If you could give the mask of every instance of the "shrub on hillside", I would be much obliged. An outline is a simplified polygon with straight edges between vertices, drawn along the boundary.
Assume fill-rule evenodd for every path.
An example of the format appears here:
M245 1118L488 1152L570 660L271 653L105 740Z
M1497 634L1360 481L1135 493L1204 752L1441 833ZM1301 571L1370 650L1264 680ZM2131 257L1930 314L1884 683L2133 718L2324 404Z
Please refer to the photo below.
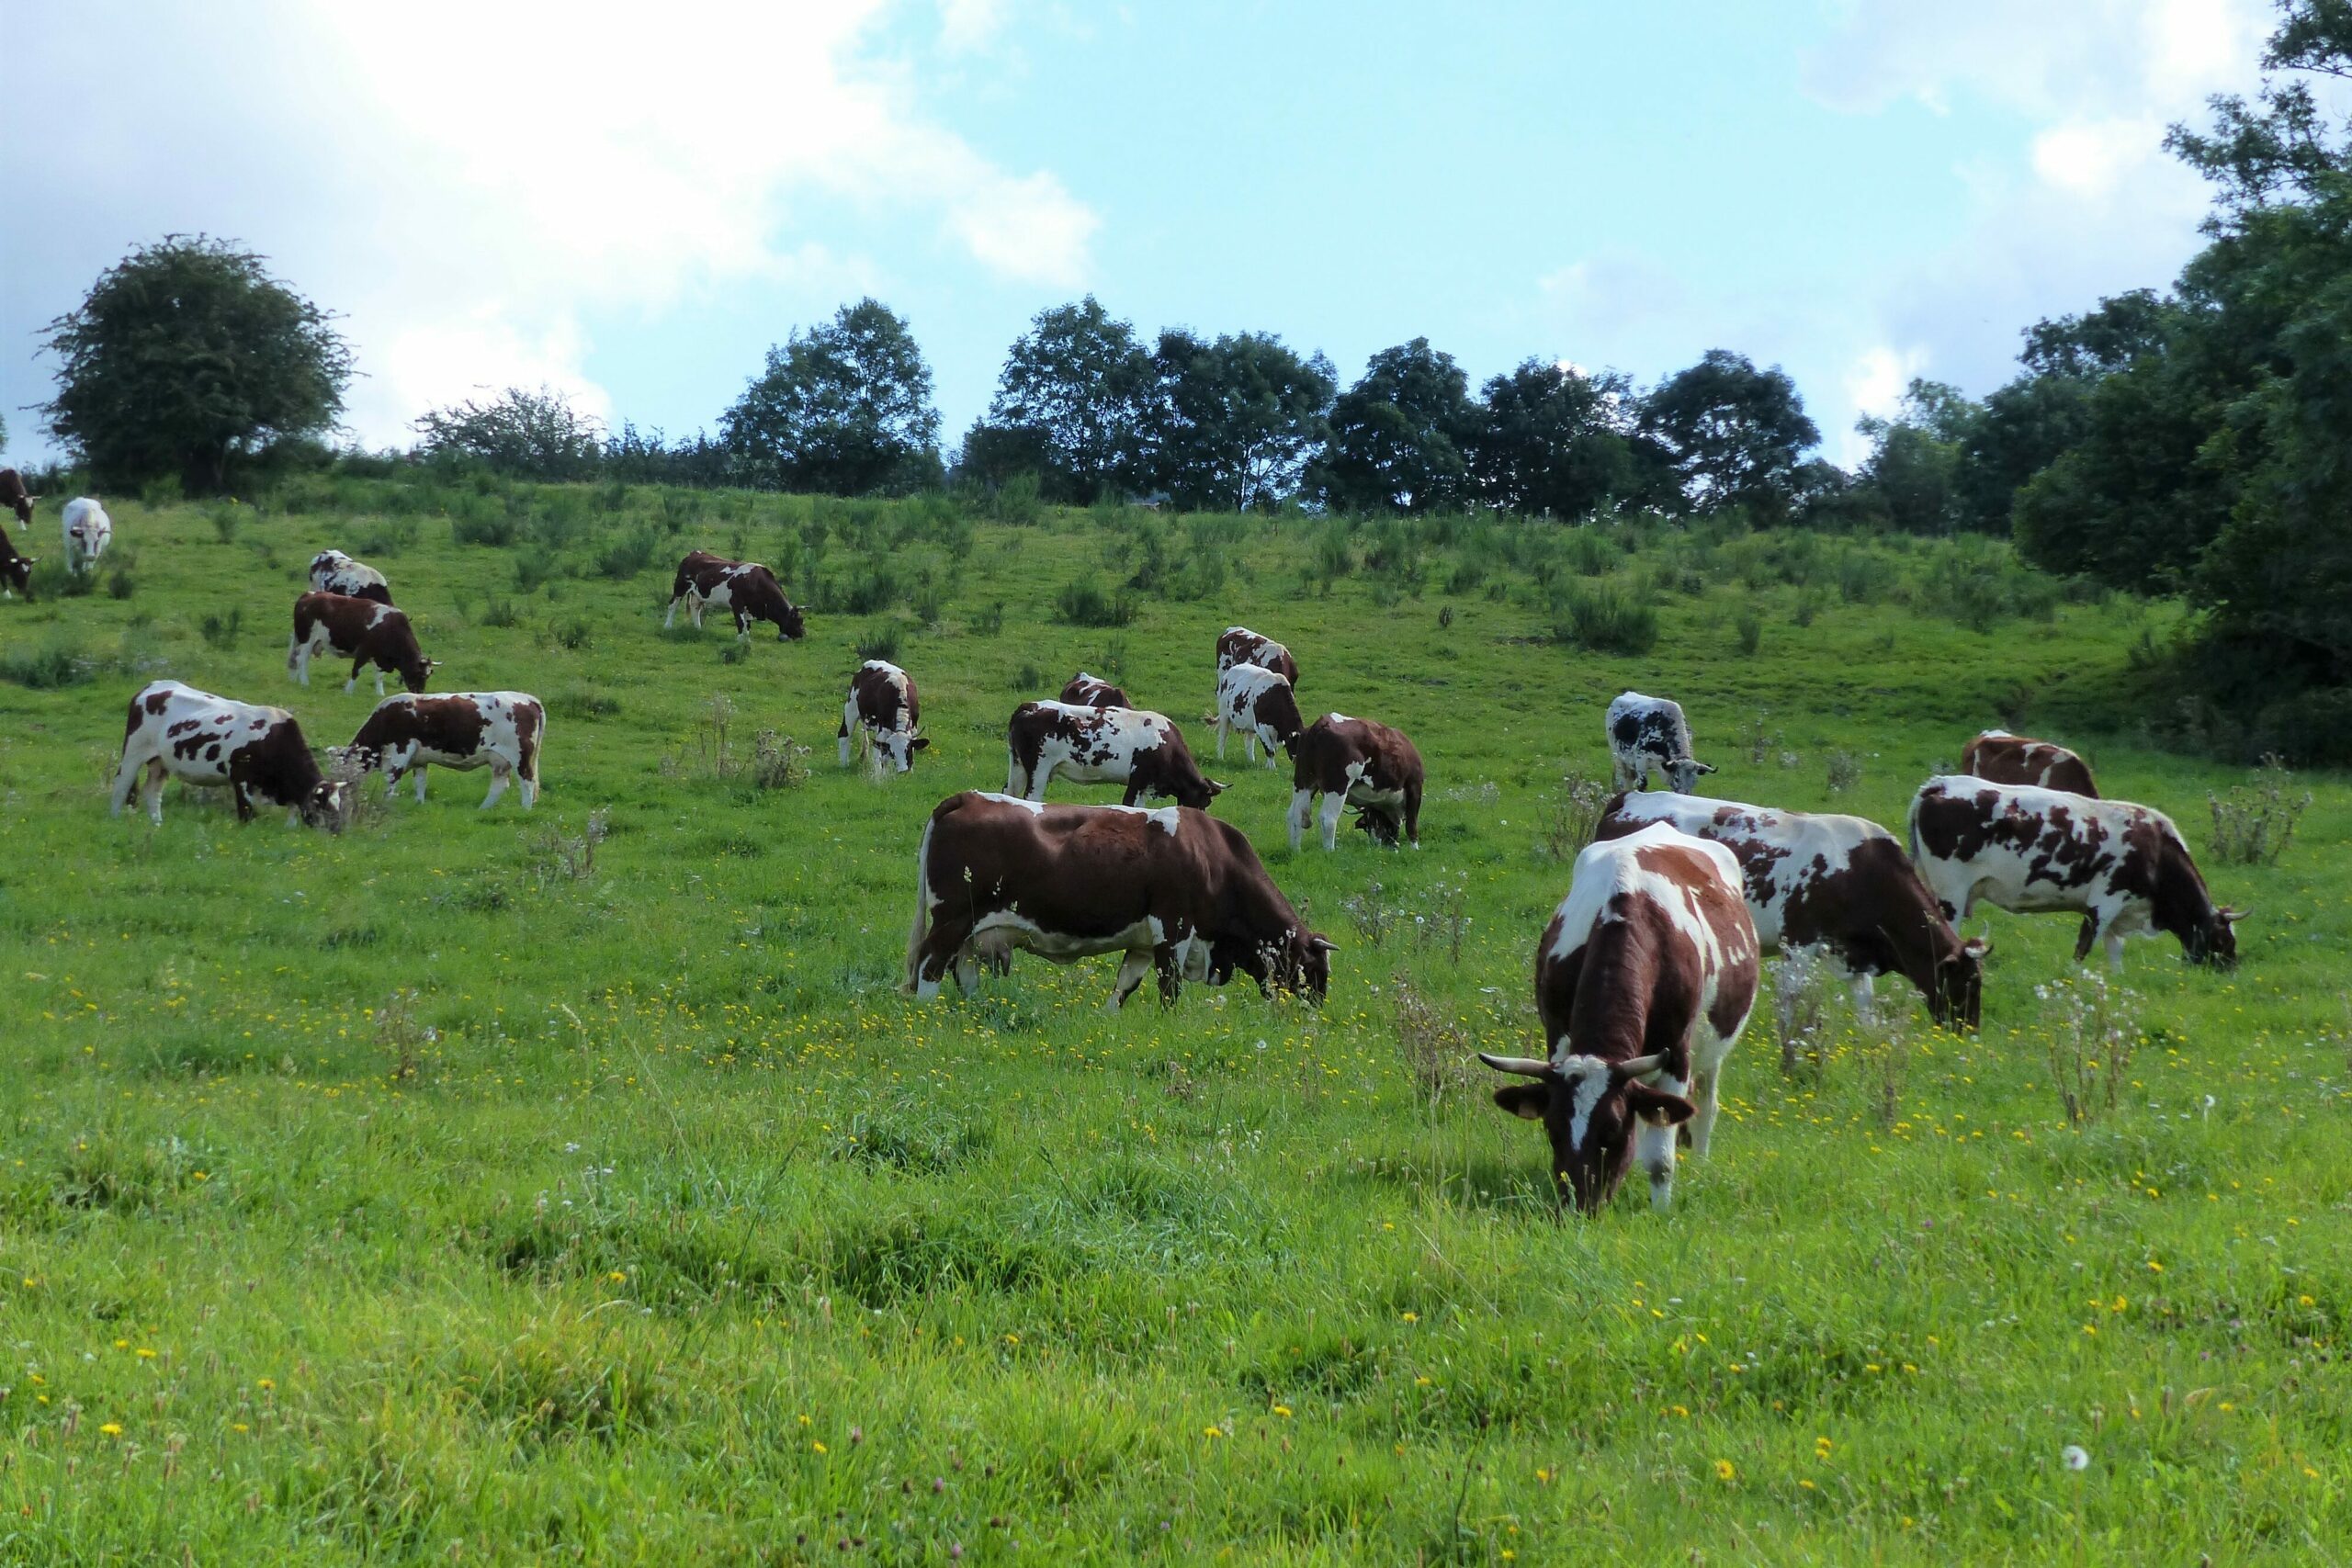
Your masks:
M1555 640L1592 651L1631 655L1645 654L1655 647L1659 634L1659 618L1654 605L1637 599L1611 581L1567 584L1555 603L1553 634Z
M1097 582L1082 581L1066 584L1056 597L1057 617L1066 624L1086 627L1123 626L1132 622L1137 610L1134 600L1123 591L1107 595Z

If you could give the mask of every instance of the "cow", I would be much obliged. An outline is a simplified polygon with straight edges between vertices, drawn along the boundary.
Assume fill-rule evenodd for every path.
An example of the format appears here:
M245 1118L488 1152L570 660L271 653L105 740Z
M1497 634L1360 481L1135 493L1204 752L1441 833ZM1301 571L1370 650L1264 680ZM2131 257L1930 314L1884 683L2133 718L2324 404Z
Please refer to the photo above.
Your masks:
M112 527L110 519L96 499L82 496L64 503L62 518L68 571L77 573L91 570L111 542Z
M1877 975L1899 974L1919 989L1936 1022L1973 1031L1980 1023L1983 966L1990 944L1980 939L1961 941L1893 833L1862 817L1781 810L1667 792L1635 792L1611 800L1595 831L1600 840L1625 837L1658 821L1727 849L1740 866L1747 907L1762 953L1816 948L1854 988L1858 1007L1868 1007Z
M2103 938L2110 968L2120 973L2125 939L2161 932L2176 937L2189 962L2229 967L2237 959L2233 927L2245 911L2214 905L2184 840L2168 818L2151 807L2031 786L1994 784L1971 775L1929 778L1915 795L1907 818L1910 854L1948 920L1960 921L1981 901L2018 913L2065 911L2083 915L2075 957L2079 964Z
M31 569L39 558L20 555L4 529L0 527L0 594L11 596L20 592L29 603L33 597L30 588Z
M691 624L699 629L707 605L731 612L741 638L749 639L751 625L757 620L778 627L778 640L800 640L806 633L803 611L789 602L771 570L763 564L735 561L707 551L695 550L683 558L677 570L664 627L672 626L680 603L687 604Z
M1294 751L1294 795L1287 820L1291 848L1296 852L1320 795L1320 836L1325 850L1336 850L1337 824L1344 805L1358 808L1357 826L1384 845L1395 846L1401 839L1419 848L1418 816L1425 784L1421 756L1403 733L1382 724L1333 712L1319 717L1300 738Z
M1690 730L1682 708L1673 700L1655 698L1629 691L1611 702L1605 721L1612 761L1613 787L1620 792L1647 788L1653 777L1665 781L1677 794L1692 795L1698 776L1716 772L1713 766L1695 760Z
M129 705L120 765L112 791L111 814L120 816L135 784L141 784L142 806L153 824L162 825L162 788L167 775L194 786L230 786L240 822L255 817L254 800L288 808L289 827L298 820L339 832L344 821L344 785L323 776L295 718L283 708L242 704L167 679L142 687Z
M902 773L910 771L914 752L927 749L930 740L919 733L920 705L916 684L901 668L881 660L867 660L854 675L839 734L839 764L845 768L852 764L854 743L865 748L872 779L878 782L886 775L886 766Z
M1277 989L1320 1001L1328 991L1329 940L1312 931L1273 883L1242 831L1193 808L1048 805L995 794L965 791L940 803L923 831L918 854L918 898L907 951L907 988L919 998L933 998L951 968L962 991L970 994L981 964L1018 947L1060 964L1109 952L1125 954L1108 1007L1115 1010L1155 969L1162 1003L1173 1003L1183 979L1225 985L1237 971L1250 976L1267 995Z
M1753 1008L1758 987L1758 948L1735 859L1724 847L1656 822L1623 838L1592 843L1577 856L1569 890L1539 940L1535 967L1536 1004L1548 1048L1543 1059L1479 1055L1487 1066L1533 1081L1496 1089L1495 1103L1516 1116L1544 1122L1551 1145L1555 1198L1589 1214L1610 1202L1636 1159L1647 1175L1654 1210L1669 1207L1679 1125L1689 1122L1693 1157L1705 1157L1717 1113L1720 1073Z
M34 503L41 498L29 492L19 471L13 468L0 468L0 506L6 506L14 512L20 525L29 528L33 519Z
M1064 704L1101 708L1134 706L1122 687L1080 671L1065 686L1058 700Z
M1277 672L1259 665L1238 664L1227 668L1218 676L1216 710L1205 718L1216 725L1218 758L1223 759L1229 731L1242 734L1250 761L1256 761L1262 748L1265 768L1277 769L1276 749L1295 760L1305 727L1290 682Z
M1289 649L1283 645L1241 626L1228 626L1219 637L1216 646L1216 671L1219 677L1236 664L1253 664L1280 673L1295 687L1299 679L1298 667Z
M524 809L533 808L538 790L538 763L545 726L544 705L529 694L503 691L423 695L397 694L380 701L345 749L329 750L334 761L353 761L360 776L380 768L387 775L386 799L395 798L402 774L413 773L415 800L424 802L428 764L467 772L487 766L493 776L481 809L494 807L512 781L517 782Z
M368 600L389 606L394 604L383 573L334 548L321 551L309 565L309 579L313 591Z
M1146 794L1173 799L1182 806L1204 810L1226 786L1203 775L1180 729L1161 713L1125 707L1098 708L1058 702L1034 701L1019 705L1008 724L1008 795L1042 802L1047 783L1057 773L1077 784L1117 783L1124 786L1123 804L1133 806Z
M354 691L360 672L372 663L376 669L376 695L383 696L386 671L397 672L409 693L422 693L438 661L423 657L409 618L403 611L373 601L328 592L309 592L298 597L288 659L288 675L307 687L311 660L327 654L354 660L345 693Z
M1960 773L1996 783L2035 786L2097 798L2099 793L2088 764L2075 752L2052 742L2017 736L2004 730L1988 729L1973 738L1963 751Z

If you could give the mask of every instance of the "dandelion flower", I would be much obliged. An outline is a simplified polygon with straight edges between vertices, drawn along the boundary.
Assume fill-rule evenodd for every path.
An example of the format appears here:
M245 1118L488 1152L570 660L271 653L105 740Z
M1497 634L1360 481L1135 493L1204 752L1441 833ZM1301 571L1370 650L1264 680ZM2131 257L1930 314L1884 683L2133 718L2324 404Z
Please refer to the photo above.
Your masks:
M125 1428L119 1423L113 1422L108 1422L101 1425L98 1429L104 1435L110 1437L119 1437Z
M2090 1456L2082 1446L2070 1444L2063 1448L2061 1455L2062 1462L2067 1470L2075 1472L2085 1471L2090 1464Z
M1719 1480L1728 1483L1736 1478L1736 1468L1731 1461L1720 1459L1715 1461L1714 1469Z
M1272 1407L1273 1414L1280 1417L1290 1418L1294 1414L1291 1408L1285 1405L1277 1404Z

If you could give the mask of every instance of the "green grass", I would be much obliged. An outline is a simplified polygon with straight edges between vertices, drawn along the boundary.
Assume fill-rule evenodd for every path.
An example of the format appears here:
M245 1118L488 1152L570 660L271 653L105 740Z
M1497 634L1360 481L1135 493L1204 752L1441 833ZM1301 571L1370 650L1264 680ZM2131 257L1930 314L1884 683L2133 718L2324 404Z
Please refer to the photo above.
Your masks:
M1216 530L1233 570L1213 598L1143 594L1117 631L1063 624L1062 588L1135 571L1136 517L1044 510L1015 526L939 508L769 497L417 487L330 477L220 531L204 508L113 508L142 559L136 597L0 604L0 637L34 678L0 677L0 1562L317 1562L1104 1560L1423 1561L2342 1561L2352 1550L2352 1403L2341 1360L2352 1294L2346 989L2352 789L2330 775L2280 864L2210 869L2218 897L2254 908L2233 976L2188 970L2167 942L2132 947L2139 1050L2112 1115L2069 1127L2047 1054L2075 923L1998 916L1981 1038L1939 1035L1895 981L1893 1042L1832 1001L1824 1058L1784 1077L1769 1007L1730 1062L1714 1157L1684 1170L1667 1217L1629 1198L1593 1221L1553 1219L1538 1131L1497 1113L1466 1050L1531 1048L1530 953L1568 869L1540 848L1563 773L1605 772L1601 708L1627 686L1680 699L1723 795L1821 808L1833 750L1862 768L1837 806L1895 823L1917 778L1999 720L2083 744L2110 793L2167 807L2201 847L2207 795L2244 775L2132 743L2131 644L2172 611L2078 602L1974 550L1655 533L1634 550L1561 554L1549 529L1428 524L1417 581L1332 564L1399 538L1251 518ZM1126 689L1189 724L1210 695L1214 637L1236 621L1284 638L1303 663L1302 701L1402 725L1430 766L1421 852L1287 852L1288 779L1207 759L1276 879L1343 945L1323 1010L1202 988L1106 1016L1111 960L1062 969L1026 958L972 1000L899 996L918 829L943 794L1001 782L1003 720L1118 642ZM446 774L335 840L173 787L161 830L104 809L127 694L155 672L295 710L315 745L347 741L372 699L287 682L278 639L310 555L368 536L447 689L521 687L549 701L540 807L477 812L485 776ZM793 643L659 631L670 559L695 544L791 562L795 598L856 602ZM934 743L910 775L877 787L832 766L831 739L859 638L928 584L939 619L891 621ZM1570 578L1656 608L1657 643L1638 659L1551 641L1556 584ZM715 766L715 710L740 761L766 729L815 747L808 783L768 790ZM590 812L607 813L593 871L571 875Z

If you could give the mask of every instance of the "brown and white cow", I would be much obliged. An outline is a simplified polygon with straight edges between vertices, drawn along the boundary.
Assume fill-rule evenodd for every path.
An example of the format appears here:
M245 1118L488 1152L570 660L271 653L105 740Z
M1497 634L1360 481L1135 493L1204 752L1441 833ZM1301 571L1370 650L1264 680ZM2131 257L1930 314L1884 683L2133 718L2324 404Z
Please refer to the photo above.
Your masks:
M197 786L229 786L241 822L254 818L256 801L288 808L289 826L298 820L339 831L344 819L343 785L324 778L295 718L283 708L242 704L173 681L151 682L130 703L120 763L112 792L111 813L121 814L135 784L141 785L142 807L154 824L162 823L162 788L167 776Z
M1207 718L1216 726L1217 756L1223 759L1228 732L1241 733L1250 760L1256 762L1262 748L1265 768L1277 769L1276 750L1294 759L1305 727L1290 681L1275 671L1258 665L1235 664L1219 674L1216 710Z
M397 673L410 693L422 693L438 661L423 657L407 614L388 604L335 593L311 592L298 597L288 659L288 674L307 687L311 660L330 654L354 660L345 690L352 693L362 671L372 664L376 670L376 695L383 696L386 671Z
M1008 725L1008 795L1042 802L1047 783L1057 773L1073 784L1122 784L1124 804L1133 806L1146 794L1175 799L1181 805L1203 810L1226 786L1203 775L1178 726L1159 712L1123 707L1098 708L1058 702L1035 702L1020 705Z
M13 468L0 468L0 504L14 512L20 525L29 527L32 522L34 504L41 498L29 492L18 470Z
M428 764L466 772L488 766L493 776L481 809L492 807L513 780L517 782L524 808L534 807L538 788L538 763L546 720L542 703L528 694L503 691L423 695L398 694L380 701L348 746L329 755L356 761L359 774L380 769L387 774L387 800L395 796L402 775L413 773L415 800L424 802Z
M740 637L748 639L752 622L765 622L778 627L778 640L799 639L806 634L802 610L789 602L772 570L763 564L732 560L707 551L695 550L682 559L673 580L673 594L664 622L665 628L672 626L681 601L687 604L691 624L699 629L706 607L714 606L732 614Z
M1296 852L1320 796L1320 836L1325 850L1336 850L1338 821L1344 806L1357 807L1357 826L1384 845L1395 846L1401 839L1419 848L1418 816L1425 784L1421 756L1402 732L1374 721L1351 717L1336 712L1324 715L1303 733L1293 753L1295 794L1288 815L1289 844Z
M387 605L394 604L384 574L339 550L333 548L321 551L310 563L309 579L313 591L365 599Z
M1219 637L1216 646L1216 672L1220 677L1235 664L1253 664L1280 673L1295 687L1300 678L1296 662L1287 647L1243 626L1228 626Z
M28 602L32 599L29 585L31 570L38 558L21 555L7 536L5 528L0 528L0 594L14 595L21 592Z
M1689 1121L1694 1157L1705 1156L1717 1112L1720 1071L1752 1010L1758 989L1758 951L1736 863L1727 850L1658 823L1620 839L1592 843L1577 857L1570 888L1539 941L1535 969L1536 1004L1549 1049L1544 1059L1479 1055L1488 1066L1534 1081L1497 1089L1496 1104L1521 1118L1542 1122L1549 1136L1555 1195L1589 1213L1608 1203L1636 1160L1647 1173L1654 1209L1669 1206L1678 1127Z
M919 734L920 705L916 684L901 668L884 660L868 660L854 673L839 733L839 764L845 768L852 764L854 745L864 747L867 756L871 779L880 781L888 768L902 773L910 771L914 752L929 748L929 739Z
M1102 708L1134 706L1122 687L1080 671L1065 686L1058 700L1065 704Z
M1112 952L1125 954L1109 1005L1117 1009L1155 969L1163 1003L1173 1003L1183 979L1224 985L1238 971L1269 991L1277 988L1321 1000L1328 987L1330 941L1312 931L1274 884L1241 831L1193 808L1046 805L1001 795L967 791L943 801L933 812L918 850L919 897L908 946L908 988L920 998L933 997L950 970L968 995L982 964L1016 947L1059 963Z
M1980 939L1961 941L1893 833L1861 817L1781 810L1669 792L1635 792L1611 800L1595 831L1599 840L1623 838L1659 821L1728 849L1741 868L1745 896L1761 952L1816 949L1853 986L1859 1005L1868 1006L1877 975L1900 974L1920 990L1936 1022L1974 1029L1980 1022L1984 958L1990 945Z
M2017 736L2001 729L1981 731L1964 749L1960 773L1996 783L2035 786L2098 798L2099 793L2088 764L2077 753L2052 742Z
M2075 953L2079 964L2103 938L2110 967L2120 972L2126 938L2166 932L2179 941L2188 961L2227 966L2236 962L2234 926L2245 911L2214 905L2186 843L2165 815L2145 806L1958 775L1930 778L1914 796L1907 823L1911 856L1947 918L1958 922L1982 901L2016 913L2072 912L2083 915Z

